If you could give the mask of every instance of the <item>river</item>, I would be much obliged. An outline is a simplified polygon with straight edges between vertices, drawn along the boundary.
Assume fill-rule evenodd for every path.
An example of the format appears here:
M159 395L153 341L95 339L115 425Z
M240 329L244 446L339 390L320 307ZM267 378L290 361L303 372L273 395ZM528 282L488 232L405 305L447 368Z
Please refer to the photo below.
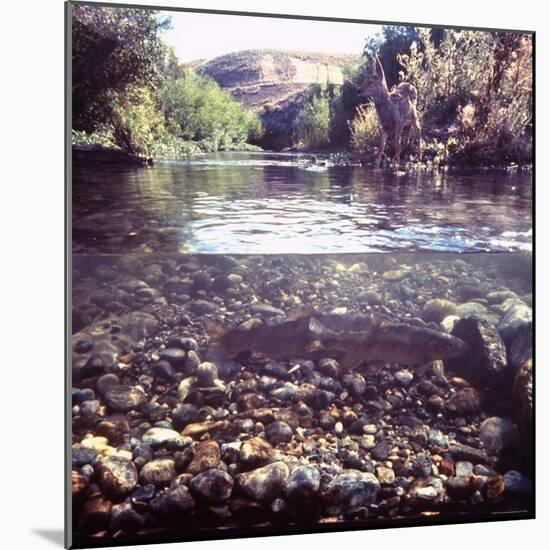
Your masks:
M216 153L182 161L160 162L149 168L75 164L73 171L72 201L73 209L73 252L78 253L326 253L395 251L408 252L427 250L453 252L505 251L530 251L532 235L532 172L489 170L479 171L399 172L354 166L331 166L320 157L313 163L310 155L271 153Z

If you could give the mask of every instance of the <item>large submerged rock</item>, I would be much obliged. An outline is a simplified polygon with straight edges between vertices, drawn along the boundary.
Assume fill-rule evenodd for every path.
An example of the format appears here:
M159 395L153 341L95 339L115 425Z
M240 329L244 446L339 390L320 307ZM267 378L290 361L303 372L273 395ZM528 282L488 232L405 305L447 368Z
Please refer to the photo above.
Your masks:
M451 372L463 377L475 385L485 385L494 389L501 389L506 380L507 374L507 361L505 345L497 331L487 320L474 316L458 320L454 326L451 334L463 340L468 346L468 352L458 357L445 360L445 367Z

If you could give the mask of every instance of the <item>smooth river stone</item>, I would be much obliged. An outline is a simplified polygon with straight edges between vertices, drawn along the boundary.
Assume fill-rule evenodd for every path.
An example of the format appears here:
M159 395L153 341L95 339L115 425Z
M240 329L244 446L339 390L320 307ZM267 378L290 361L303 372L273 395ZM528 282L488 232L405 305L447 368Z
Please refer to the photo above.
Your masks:
M187 443L191 444L191 439L182 437L177 431L167 428L153 427L146 431L142 438L142 442L151 445L153 448L171 443L181 443L183 440L188 439Z
M118 386L112 386L106 389L104 395L105 402L110 409L115 412L127 412L139 407L147 402L147 397L143 389L137 386L120 385Z
M289 470L287 465L283 462L275 462L268 465L249 472L242 473L236 476L237 483L244 493L253 499L260 502L265 501L271 501L283 492L289 475Z
M216 440L210 440L197 445L195 449L195 453L192 461L189 465L186 471L194 475L198 474L210 468L217 468L220 463L221 457L219 445Z
M221 470L213 469L209 469L194 477L190 482L190 488L196 495L210 502L214 503L221 502L229 498L232 492L234 484L233 479L228 473Z
M138 478L137 470L132 460L118 455L111 455L101 460L99 467L99 482L102 489L105 494L117 497L125 496L131 492L137 484Z
M163 459L156 459L145 464L141 470L139 478L142 484L153 484L156 486L168 485L176 475L175 467L175 463L173 459L165 458Z

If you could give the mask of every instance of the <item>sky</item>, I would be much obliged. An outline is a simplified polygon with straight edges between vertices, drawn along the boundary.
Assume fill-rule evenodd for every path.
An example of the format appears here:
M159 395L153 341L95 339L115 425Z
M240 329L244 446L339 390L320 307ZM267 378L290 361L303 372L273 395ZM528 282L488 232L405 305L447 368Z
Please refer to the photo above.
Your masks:
M176 12L162 12L162 15L169 15L172 19L172 29L164 33L164 40L174 47L180 61L185 62L201 59L209 59L228 53L246 49L260 49L267 48L289 50L361 54L365 39L381 29L380 25L256 17Z

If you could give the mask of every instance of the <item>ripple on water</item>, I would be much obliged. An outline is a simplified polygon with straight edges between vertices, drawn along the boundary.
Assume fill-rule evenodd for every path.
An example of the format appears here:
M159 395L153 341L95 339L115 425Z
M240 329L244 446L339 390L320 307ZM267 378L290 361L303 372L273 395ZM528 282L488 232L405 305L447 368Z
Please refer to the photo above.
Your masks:
M355 167L322 166L312 171L312 155L254 153L208 155L189 161L160 163L149 169L110 167L76 167L74 171L73 200L73 241L75 251L118 252L146 251L171 252L288 253L406 251L428 250L456 252L531 250L531 174L482 171L478 173L394 173Z

